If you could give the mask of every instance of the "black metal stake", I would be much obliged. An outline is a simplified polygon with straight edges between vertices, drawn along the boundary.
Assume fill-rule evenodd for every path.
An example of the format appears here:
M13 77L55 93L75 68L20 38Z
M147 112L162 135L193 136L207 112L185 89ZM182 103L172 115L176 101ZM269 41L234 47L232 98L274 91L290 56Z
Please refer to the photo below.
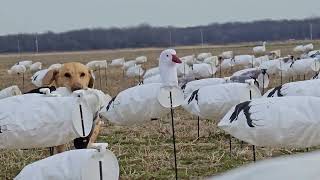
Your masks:
M172 130L172 136L174 149L174 153L175 169L175 179L177 180L178 178L177 165L176 150L175 134L174 121L174 117L173 119L174 113L174 112L172 104L172 94L170 90L170 104L171 114Z
M100 180L103 180L103 176L102 165L102 161L99 161L99 168Z
M252 145L253 156L253 160L255 163L256 159L256 154L255 149L255 145Z
M220 62L219 73L220 78L222 78L222 69L221 64Z
M232 157L232 138L230 134L229 136L229 147L230 157Z

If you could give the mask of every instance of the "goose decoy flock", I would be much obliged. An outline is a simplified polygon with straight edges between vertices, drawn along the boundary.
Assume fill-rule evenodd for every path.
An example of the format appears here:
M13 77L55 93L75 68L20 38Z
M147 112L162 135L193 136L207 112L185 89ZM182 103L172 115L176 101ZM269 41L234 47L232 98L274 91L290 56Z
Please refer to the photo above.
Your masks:
M16 180L60 179L105 179L133 178L152 179L158 176L142 176L134 175L144 170L133 166L150 160L153 149L160 149L163 155L158 157L157 161L169 161L164 179L185 179L189 176L182 177L182 169L186 168L186 175L190 170L183 153L190 147L185 141L195 134L193 128L198 118L198 138L192 139L192 145L211 144L204 149L210 149L210 158L220 158L219 167L227 160L232 162L234 154L249 161L242 153L248 151L248 146L252 146L254 161L258 158L259 162L214 176L216 171L197 176L215 179L305 179L320 178L319 169L315 167L318 151L297 156L293 155L283 158L273 158L263 152L255 154L261 150L277 149L281 152L303 152L311 150L318 150L320 143L320 114L317 109L320 105L320 81L318 77L320 69L320 50L313 50L317 46L310 43L292 46L291 54L281 56L288 51L277 46L274 50L272 43L264 42L255 47L241 47L248 49L244 54L229 46L219 51L214 47L197 50L191 49L168 49L157 51L157 56L151 56L140 53L106 57L91 60L86 59L86 72L79 72L80 80L89 73L94 80L98 72L99 88L92 86L71 91L66 87L55 87L55 83L47 84L43 81L49 77L50 72L61 70L65 65L58 61L52 64L42 60L20 60L16 63L11 63L7 70L9 78L17 78L23 76L21 88L19 80L0 90L0 149L8 151L18 150L22 152L35 148L40 149L49 148L50 156L24 164L14 176ZM130 154L131 147L123 150L120 137L118 129L125 129L131 132L134 137L121 137L126 140L132 138L141 144L131 144L131 140L126 142L134 148L144 148L144 150ZM54 155L53 149L73 141L74 144L66 151ZM167 145L160 142L173 143L174 162L167 153ZM226 149L223 140L229 138L230 153L225 153ZM106 78L106 88L102 88L101 79L108 76L109 84ZM164 162L153 164L154 168L162 169ZM166 140L157 142L153 140L157 133L162 135L156 138ZM103 133L103 138L98 138L99 144L91 141ZM67 79L71 79L71 74L59 74ZM149 133L146 135L135 135L143 130ZM206 127L200 126L200 119L206 122ZM169 118L171 122L171 132L167 130ZM135 161L126 159L130 156L137 156ZM28 85L24 81L25 76L30 78ZM202 162L199 154L197 165ZM216 153L212 146L220 148ZM199 169L206 167L207 160ZM236 143L231 147L232 137ZM243 162L227 168L240 166ZM172 141L167 139L172 133ZM272 159L264 161L265 156ZM77 145L81 141L85 146ZM140 142L139 138L148 139ZM104 76L100 71L105 70ZM203 153L199 147L199 153ZM126 166L130 166L129 172Z

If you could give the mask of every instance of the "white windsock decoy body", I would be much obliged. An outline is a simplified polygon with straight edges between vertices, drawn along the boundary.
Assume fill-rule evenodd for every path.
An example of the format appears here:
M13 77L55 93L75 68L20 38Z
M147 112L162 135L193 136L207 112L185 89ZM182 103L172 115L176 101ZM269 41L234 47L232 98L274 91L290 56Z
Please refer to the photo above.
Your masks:
M265 43L264 41L262 46L257 46L253 48L254 55L255 54L262 54L266 52L266 46L265 48L266 42Z
M215 85L227 83L225 82L227 81L223 78L205 78L207 79L203 79L191 81L185 84L180 88L184 90L183 91L185 96L186 97L196 90L202 88L200 87Z
M311 96L320 97L320 82L319 78L314 80L299 81L295 82L287 83L271 89L266 92L263 96L264 97L274 97L293 96Z
M91 70L95 71L101 69L106 69L107 67L107 61L105 60L94 60L96 61L91 61L86 64L87 67Z
M27 69L30 68L31 64L32 66L32 61L30 60L23 60L25 61L21 61L15 64L16 65L22 65L26 67Z
M0 93L0 99L2 99L13 96L20 95L22 94L20 88L19 90L18 86L14 85L15 86L11 86L1 90Z
M23 168L21 172L13 180L62 180L66 179L71 180L119 180L119 166L118 161L116 157L110 150L106 149L107 144L101 144L96 145L101 147L95 147L95 149L86 149L72 150L57 154L30 164Z
M235 72L230 78L230 80L233 82L244 83L248 80L250 79L254 79L256 84L259 88L263 88L261 87L267 88L269 84L269 74L268 76L267 72L262 72L264 71L258 68L247 68L249 69L245 69ZM264 75L262 74L265 73Z
M198 53L197 60L202 61L207 58L212 56L212 54L210 53L200 53L199 55Z
M129 77L138 77L143 75L144 71L141 66L142 65L134 65L136 66L129 67L126 71L126 76Z
M221 84L209 86L205 86L191 93L185 100L184 104L182 105L184 109L192 114L200 117L205 119L209 119L216 120L223 117L229 110L230 108L239 103L245 101L250 100L250 93L252 98L257 98L262 96L259 90L254 84L250 82L250 84L246 83L231 83Z
M309 52L308 53L308 57L312 58L316 58L320 59L320 50L314 50Z
M57 64L53 64L48 67L49 70L57 70L61 68L62 64L58 63Z
M29 70L32 72L34 72L38 71L42 69L42 63L40 62L36 62L31 65L30 66Z
M155 118L159 118L168 113L171 110L162 106L159 102L157 97L162 87L178 87L178 81L177 74L176 63L181 63L181 61L176 55L176 51L172 49L168 49L163 51L160 55L159 62L159 66L162 83L154 83L137 86L127 89L121 92L108 103L100 112L100 117L109 121L116 124L123 125L137 124L149 121Z
M45 76L49 71L49 69L45 69L35 72L31 78L31 80L32 84L36 86L37 87L42 87L44 86L42 81Z
M131 60L127 61L124 63L122 68L125 70L129 69L128 68L136 65L136 61L134 60Z
M302 53L305 52L305 49L303 45L300 45L296 46L293 50L294 52L298 52Z
M277 59L281 57L281 50L272 50L274 51L270 51L268 55L269 58L272 59Z
M308 58L310 59L302 59L294 61L291 65L291 67L295 75L303 75L312 72L318 72L320 69L320 59L312 58Z
M147 57L145 56L140 56L135 59L135 60L137 64L143 64L143 63L147 62Z
M193 72L192 71L192 70L190 66L186 63L183 62L177 65L177 73L178 77L182 77L187 75Z
M289 148L305 148L320 145L320 112L318 108L320 104L320 98L308 96L291 96L288 97L261 98L243 102L231 108L227 114L223 118L218 125L222 129L234 137L253 145L266 147Z
M113 59L109 65L113 67L122 67L125 61L125 59L123 58L119 58L117 59Z
M269 61L269 58L266 54L265 56L261 56L253 59L253 65L254 67L258 67L263 63Z
M200 63L202 64L194 64L193 67L192 72L195 78L199 79L204 78L212 77L212 75L214 75L216 73L217 69L216 67L205 63Z
M219 60L217 56L212 56L210 57L209 57L205 59L204 59L203 63L205 63L215 66L215 67L219 65Z
M235 60L231 58L229 59L225 59L221 62L220 67L221 65L221 69L224 69L222 70L227 69L233 67L235 64Z
M284 63L281 59L274 59L276 60L271 60L262 62L259 67L261 69L267 69L267 73L270 75L274 75L279 73L281 69L281 65L282 67Z
M22 65L14 65L8 70L8 74L13 75L17 75L25 73L27 69L26 70L26 66Z
M286 155L288 156L274 158L260 161L238 168L229 171L220 175L208 178L208 180L312 180L320 178L319 166L320 152L313 152L311 153L307 153L295 155Z
M230 59L234 57L233 52L234 51L224 51L226 52L222 52L221 57L224 59Z
M238 55L234 57L234 58L235 65L240 65L245 66L250 65L254 63L254 56L250 55Z
M2 118L0 121L0 128L1 132L0 141L0 149L23 149L49 147L55 146L67 143L78 137L86 137L90 133L95 115L105 104L105 103L112 98L106 96L103 92L91 89L85 90L79 90L74 92L69 96L61 96L60 93L51 94L49 89L43 87L42 91L46 94L27 94L5 98L0 100L0 114Z
M154 76L160 73L159 68L160 67L153 67L155 68L151 68L147 70L146 71L143 77L145 79L149 78L150 77Z
M194 64L195 62L195 55L187 55L189 56L185 56L180 58L183 63L185 63L190 66Z

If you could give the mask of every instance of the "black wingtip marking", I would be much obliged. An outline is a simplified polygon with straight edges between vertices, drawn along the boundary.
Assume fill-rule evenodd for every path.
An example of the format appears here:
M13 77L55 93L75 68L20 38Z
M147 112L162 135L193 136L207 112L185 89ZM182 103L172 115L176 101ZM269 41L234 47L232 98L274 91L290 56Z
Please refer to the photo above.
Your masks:
M231 123L237 120L239 115L241 111L243 111L247 121L248 126L251 127L256 127L253 124L253 120L251 118L251 113L249 111L251 106L249 105L251 101L246 101L241 103L237 105L236 106L234 112L232 114L229 119Z
M194 98L197 102L198 100L198 93L199 89L198 89L194 91L190 97L188 101L188 104L190 104Z
M116 96L112 98L109 102L106 108L107 112L109 110L112 103L113 102L114 102L117 96Z
M273 97L276 92L278 97L283 97L283 94L281 93L282 85L275 87L268 95L267 97Z

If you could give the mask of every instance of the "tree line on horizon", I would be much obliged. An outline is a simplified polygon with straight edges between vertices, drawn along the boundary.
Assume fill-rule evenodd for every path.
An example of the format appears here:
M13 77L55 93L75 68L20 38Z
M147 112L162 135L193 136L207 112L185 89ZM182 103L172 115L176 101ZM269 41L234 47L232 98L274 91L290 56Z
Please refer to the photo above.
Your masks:
M313 39L320 39L320 18L310 18L301 20L264 20L249 22L244 22L222 23L224 24L214 23L205 26L183 27L154 27L147 24L143 24L134 27L120 28L101 28L76 30L60 33L48 32L40 34L21 34L0 36L0 53L25 52L36 52L36 44L38 44L38 52L65 51L93 50L106 49L133 48L156 47L168 47L185 45L210 44L223 44L244 42L267 41L279 41L292 39L301 40L310 39L311 33Z

